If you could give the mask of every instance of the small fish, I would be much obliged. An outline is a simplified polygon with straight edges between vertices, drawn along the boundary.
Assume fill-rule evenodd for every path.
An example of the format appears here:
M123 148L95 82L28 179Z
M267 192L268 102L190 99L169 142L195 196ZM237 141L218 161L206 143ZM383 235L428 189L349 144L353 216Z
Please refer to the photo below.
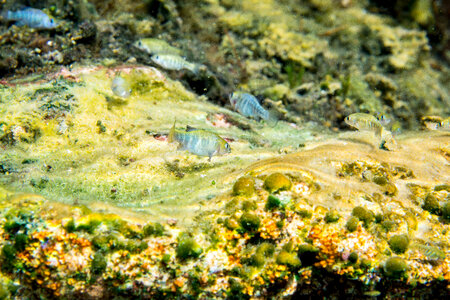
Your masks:
M153 55L151 58L153 62L168 70L180 70L185 69L189 70L195 74L197 74L199 69L198 65L187 61L183 58L181 56L168 54L160 54L156 55Z
M117 96L123 98L128 98L130 95L132 90L131 89L128 83L123 77L119 76L115 76L113 80L112 79L111 88L112 92Z
M135 47L141 50L146 52L151 55L158 54L168 54L181 56L182 52L181 50L172 46L165 41L163 40L152 38L145 38L137 41L133 44Z
M23 9L15 11L7 11L2 13L3 18L9 21L16 21L15 25L22 26L26 25L31 28L44 29L50 29L54 28L58 25L53 18L51 18L41 10L27 7Z
M442 260L446 258L446 255L444 251L435 246L423 244L415 242L411 246L416 249L420 252L429 260Z
M186 131L178 130L175 127L175 122L169 133L168 139L169 143L176 142L180 143L178 149L186 150L190 152L199 156L208 156L210 161L212 156L217 155L221 155L232 152L228 143L218 135L212 132L205 130L188 127Z
M356 128L360 131L370 131L375 132L375 134L379 137L381 137L384 130L383 126L381 124L378 120L378 119L373 116L369 114L363 113L355 113L346 117L345 120L346 124Z
M261 119L265 120L269 120L269 112L262 107L259 103L257 99L253 95L246 93L237 91L230 94L229 98L231 104L234 109L246 117L251 117L257 120Z

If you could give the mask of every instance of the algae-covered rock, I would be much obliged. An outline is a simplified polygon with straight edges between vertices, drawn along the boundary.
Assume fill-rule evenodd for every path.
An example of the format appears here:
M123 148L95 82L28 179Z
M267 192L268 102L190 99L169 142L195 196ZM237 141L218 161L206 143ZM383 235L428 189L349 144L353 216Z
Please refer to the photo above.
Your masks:
M333 223L338 221L340 218L340 217L339 213L335 210L331 210L326 213L324 218L325 222L329 223Z
M240 218L240 223L243 229L247 230L248 231L253 231L257 230L260 226L261 222L260 218L256 215L251 213L245 212Z
M386 261L383 268L386 275L387 276L393 278L399 278L403 275L404 275L408 268L408 267L405 261L400 257L391 257L386 260Z
M195 240L194 238L186 236L183 236L179 238L178 243L176 250L177 257L182 260L185 260L191 258L197 258L203 251L203 250Z
M301 262L297 255L294 253L286 251L284 251L284 250L280 252L277 257L276 260L277 263L282 265L286 265L290 267L299 267L301 264Z
M264 188L270 192L275 192L284 190L288 190L291 188L292 184L290 180L287 176L280 173L274 173L270 175L265 178L264 183Z
M353 216L348 219L346 224L345 226L348 231L353 232L357 229L359 220L357 217L356 217Z
M252 176L244 176L242 177L241 177L234 183L233 188L233 194L235 195L252 196L255 191L255 182Z
M365 224L366 226L373 222L374 218L374 213L368 209L361 206L356 206L352 211L352 215L357 218Z
M428 194L425 198L422 207L423 209L428 211L433 214L439 214L440 212L440 207L439 202L436 197L432 194Z
M266 204L266 209L270 210L273 209L277 208L281 206L281 202L280 199L273 195L269 195Z
M390 238L388 242L389 245L391 250L395 253L397 254L401 254L403 253L407 250L409 243L409 239L407 235L405 234L401 234L399 235L395 235Z

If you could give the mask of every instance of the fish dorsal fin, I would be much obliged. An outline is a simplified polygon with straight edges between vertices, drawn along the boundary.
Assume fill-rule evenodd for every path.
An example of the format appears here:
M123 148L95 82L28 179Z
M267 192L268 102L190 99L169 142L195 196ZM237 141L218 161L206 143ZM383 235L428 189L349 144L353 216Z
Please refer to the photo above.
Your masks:
M186 127L186 132L189 132L194 131L199 129L192 127L188 125Z

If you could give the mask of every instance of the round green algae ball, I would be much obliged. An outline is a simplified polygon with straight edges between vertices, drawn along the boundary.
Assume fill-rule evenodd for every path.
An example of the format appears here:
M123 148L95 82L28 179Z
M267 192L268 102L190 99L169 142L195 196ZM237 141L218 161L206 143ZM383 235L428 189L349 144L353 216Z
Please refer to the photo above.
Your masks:
M407 250L409 243L409 239L407 235L405 234L401 234L399 235L395 235L390 238L388 242L389 245L391 250L395 253L397 254L401 254L403 253Z
M254 214L246 212L240 217L240 223L243 229L244 229L248 231L252 231L257 230L260 226L260 222L261 224L260 218Z
M264 188L270 192L275 192L285 190L290 190L292 186L291 180L286 176L284 174L278 173L274 173L268 176L267 176L264 182Z
M435 196L431 194L428 194L425 198L422 207L424 210L428 211L433 214L439 214L440 210L439 202Z
M255 190L255 182L252 176L243 176L238 179L235 183L233 187L233 194L237 196L239 195L244 196L251 196L254 194Z
M346 228L349 232L353 232L357 229L359 220L355 217L353 216L349 218L346 224Z
M406 262L400 257L394 256L396 257L391 257L385 262L384 267L384 271L386 275L387 276L393 278L399 278L406 272L408 267L407 266Z
M354 207L352 211L352 215L362 221L363 221L366 226L370 224L374 219L374 213L370 210L361 206L356 206L358 207Z

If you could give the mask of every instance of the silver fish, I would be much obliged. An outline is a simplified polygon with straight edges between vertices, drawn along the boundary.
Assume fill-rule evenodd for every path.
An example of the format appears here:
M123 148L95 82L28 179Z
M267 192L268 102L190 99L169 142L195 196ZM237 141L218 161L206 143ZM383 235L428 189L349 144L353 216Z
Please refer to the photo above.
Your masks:
M7 11L2 14L5 19L11 21L16 21L15 25L22 26L26 25L31 28L44 29L50 29L54 28L58 25L53 18L51 18L41 10L27 7L21 10L13 11Z
M168 139L169 143L175 142L179 142L179 149L183 149L200 156L208 156L210 161L212 156L217 155L221 155L232 152L228 143L218 135L212 132L206 130L196 129L188 127L186 131L178 130L175 127L175 122L169 134Z
M123 77L119 76L115 76L113 80L111 85L111 89L116 96L123 98L128 98L130 95L132 90L130 88L128 83Z
M165 41L163 40L152 38L144 38L137 41L133 44L135 47L152 55L157 54L168 54L181 56L182 52L181 50L172 46Z
M254 96L250 94L237 91L230 94L229 98L231 104L234 109L246 117L251 117L257 120L261 119L265 120L269 120L269 112L262 107Z
M183 58L181 56L169 54L160 54L156 55L153 55L151 58L153 62L168 70L177 70L186 69L196 74L198 71L198 65L187 61Z
M355 113L350 115L345 118L345 122L349 125L356 128L361 131L373 131L379 137L381 137L384 129L380 122L379 123L378 119L373 116L369 114L363 113Z

